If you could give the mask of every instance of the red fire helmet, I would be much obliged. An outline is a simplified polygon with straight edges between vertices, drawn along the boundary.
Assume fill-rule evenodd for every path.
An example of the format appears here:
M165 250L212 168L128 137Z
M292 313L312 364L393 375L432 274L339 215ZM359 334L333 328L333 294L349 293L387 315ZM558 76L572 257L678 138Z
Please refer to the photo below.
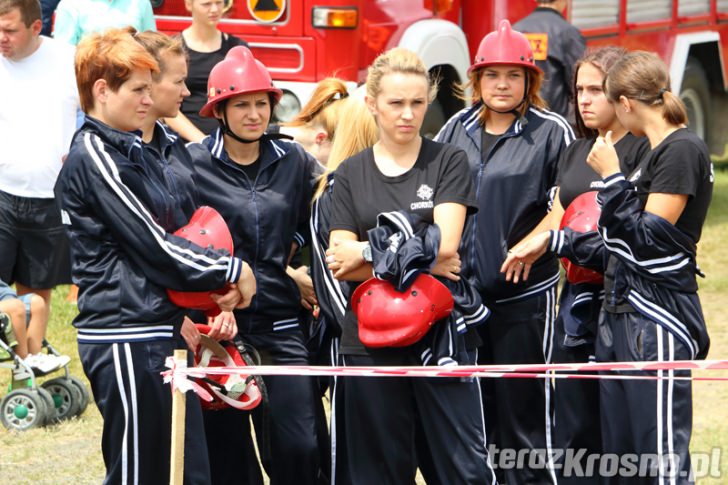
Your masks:
M366 347L401 347L411 345L421 339L435 322L448 316L452 311L454 303L451 293L446 286L428 274L420 274L410 288L403 292L397 291L391 283L373 278L366 281L357 288L352 296L352 307L357 316L359 325L359 338Z
M272 93L274 106L282 96L282 91L274 86L270 75L266 67L254 57L251 51L246 46L236 46L229 51L224 59L215 65L210 72L208 80L208 102L201 108L199 115L205 117L214 117L213 111L216 104L221 101L238 95L256 92L267 92Z
M213 384L201 380L197 382L213 396L213 402L200 399L203 409L210 410L219 410L228 407L244 410L254 409L262 401L262 395L254 377L239 374L223 375L208 374L206 378L214 382ZM240 367L248 365L237 346L231 342L218 342L208 336L210 329L209 325L195 324L201 334L200 344L196 350L194 360L196 367Z
M196 210L187 225L177 230L174 234L190 241L202 247L208 247L216 249L224 249L233 255L233 240L227 225L221 215L213 207L203 206ZM178 306L185 308L208 311L211 316L219 313L219 308L209 296L214 293L225 295L226 287L215 291L197 292L185 292L168 289L167 293L171 301Z
M578 196L571 202L565 211L560 224L560 229L567 227L576 232L584 233L585 232L597 231L597 224L601 213L601 209L596 200L597 191L589 191ZM573 284L603 284L603 275L593 270L578 266L566 258L560 258L565 269L567 280Z
M505 19L500 22L497 30L489 33L482 39L475 57L473 65L469 68L468 72L490 65L510 65L521 66L538 72L542 72L535 62L532 47L526 36L519 32L513 30L509 21Z

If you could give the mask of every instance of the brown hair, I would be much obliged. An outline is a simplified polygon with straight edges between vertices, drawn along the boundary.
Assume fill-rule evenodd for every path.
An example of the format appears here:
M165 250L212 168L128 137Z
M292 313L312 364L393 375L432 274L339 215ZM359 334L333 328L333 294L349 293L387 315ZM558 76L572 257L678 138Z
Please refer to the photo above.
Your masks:
M397 47L389 50L379 55L369 67L366 82L366 92L369 97L376 98L381 91L381 80L385 75L393 73L400 73L420 75L426 79L429 87L428 98L428 103L435 99L437 92L437 81L431 79L424 63L414 52L404 48Z
M340 104L338 123L338 134L334 137L325 172L320 179L314 197L314 201L326 190L328 174L334 171L346 159L373 145L378 140L378 130L374 118L361 97L355 95L348 98Z
M609 100L615 103L623 96L629 99L651 106L661 106L663 118L673 125L681 125L687 123L687 116L685 106L678 96L670 92L670 81L667 66L656 54L644 51L635 51L627 54L615 64L608 72L604 82L606 94Z
M572 91L574 94L574 105L576 132L579 137L594 137L598 135L598 130L586 127L579 110L579 103L576 86L579 70L584 64L590 64L599 70L602 74L602 79L604 80L611 67L621 58L626 55L628 51L624 48L616 46L607 46L601 48L588 50L575 64L574 69L574 75L572 81Z
M171 37L162 33L154 31L149 31L139 32L132 27L127 27L126 29L138 43L142 45L155 59L159 66L159 71L153 74L154 81L158 81L166 70L166 66L164 62L164 54L170 54L187 58L187 52L184 47L182 40L178 37Z
M110 29L102 33L91 33L84 37L77 46L75 58L75 72L81 107L85 113L94 108L93 86L97 80L104 79L111 90L115 92L130 78L133 70L148 69L155 73L159 71L158 63L125 29Z
M547 109L547 104L540 94L540 90L544 75L540 70L536 69L528 68L524 66L514 66L523 69L526 76L527 91L525 94L525 102L520 105L517 110L521 116L524 116L529 106L533 106L540 109ZM469 100L465 93L470 89L472 94L468 97L472 104L482 102L482 98L480 88L480 82L484 70L491 66L485 66L468 72L468 81L463 84L455 84L455 90L461 99ZM483 104L483 108L479 116L479 123L484 126L489 114L489 108ZM492 66L496 66L500 64L493 64Z
M41 20L41 8L38 0L0 0L0 15L5 15L11 12L15 8L19 9L21 19L26 27L30 27L36 21Z

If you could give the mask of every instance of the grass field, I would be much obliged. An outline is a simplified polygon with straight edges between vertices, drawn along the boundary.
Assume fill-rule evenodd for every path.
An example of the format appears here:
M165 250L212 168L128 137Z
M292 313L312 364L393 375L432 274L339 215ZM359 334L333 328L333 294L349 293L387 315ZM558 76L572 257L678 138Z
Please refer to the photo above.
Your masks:
M0 484L82 484L99 483L105 475L100 451L101 419L93 403L81 417L59 425L17 433L9 432L0 426ZM700 293L712 340L710 359L728 358L728 312L725 308L728 300L728 172L719 172L716 178L714 198L699 250L699 263L708 278L700 281ZM694 382L694 429L691 450L713 457L711 463L695 462L699 484L714 485L728 483L728 382ZM67 289L63 287L54 292L52 317L48 335L51 342L64 353L73 356L71 367L72 374L83 377L76 351L75 333L70 323L76 308L64 301ZM10 375L9 371L0 368L0 396L4 395ZM696 375L728 376L728 373L704 372Z

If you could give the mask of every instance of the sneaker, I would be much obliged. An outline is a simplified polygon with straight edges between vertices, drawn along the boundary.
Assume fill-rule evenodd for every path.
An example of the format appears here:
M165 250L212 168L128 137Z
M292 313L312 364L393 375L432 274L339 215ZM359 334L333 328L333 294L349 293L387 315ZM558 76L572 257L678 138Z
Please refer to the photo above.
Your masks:
M57 370L70 362L70 358L67 356L58 356L47 354L40 353L28 355L24 360L31 368L45 374Z

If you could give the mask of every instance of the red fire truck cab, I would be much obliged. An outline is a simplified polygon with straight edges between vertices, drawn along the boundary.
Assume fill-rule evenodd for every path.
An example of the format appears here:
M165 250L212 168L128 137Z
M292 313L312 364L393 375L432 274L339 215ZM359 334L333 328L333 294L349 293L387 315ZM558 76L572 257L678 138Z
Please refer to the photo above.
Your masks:
M429 111L424 131L431 134L452 114L465 105L453 94L453 83L465 81L466 72L481 39L504 18L515 22L529 13L537 3L531 0L229 0L227 15L220 25L220 29L245 39L255 54L269 69L284 95L276 114L279 120L290 118L308 98L316 82L328 76L336 76L350 82L352 87L365 81L367 67L378 54L392 47L401 46L417 52L431 71L439 74L441 90ZM726 44L728 40L728 0L580 0L571 2L566 15L584 34L590 46L620 44L630 49L654 50L663 57L670 68L673 91L680 92L688 107L692 129L709 140L711 132L711 95L725 92L726 85ZM155 9L159 31L178 32L189 26L190 19L183 0L155 0L158 4Z

